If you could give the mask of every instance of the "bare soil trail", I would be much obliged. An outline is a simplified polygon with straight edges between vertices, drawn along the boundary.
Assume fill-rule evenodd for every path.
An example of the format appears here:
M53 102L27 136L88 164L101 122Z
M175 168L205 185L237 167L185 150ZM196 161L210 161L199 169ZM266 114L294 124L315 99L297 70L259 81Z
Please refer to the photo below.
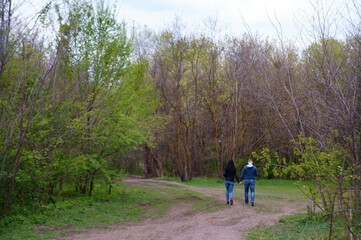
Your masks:
M245 206L240 198L243 187L235 186L235 202L233 206L227 206L223 209L211 212L200 211L195 210L191 203L181 204L171 207L164 216L145 220L143 222L119 224L109 227L105 230L90 230L77 234L71 236L65 239L112 240L119 240L123 239L138 240L167 240L171 239L178 240L188 240L192 239L197 240L228 239L232 240L245 239L248 231L258 225L271 225L278 221L281 217L293 214L298 212L305 208L305 203L292 201L256 198L256 207ZM136 179L125 179L126 184L137 184L150 187L166 187L178 185L180 187L206 195L215 197L219 200L219 204L225 204L224 196L225 190L221 189L207 188L191 186L179 183L158 180Z

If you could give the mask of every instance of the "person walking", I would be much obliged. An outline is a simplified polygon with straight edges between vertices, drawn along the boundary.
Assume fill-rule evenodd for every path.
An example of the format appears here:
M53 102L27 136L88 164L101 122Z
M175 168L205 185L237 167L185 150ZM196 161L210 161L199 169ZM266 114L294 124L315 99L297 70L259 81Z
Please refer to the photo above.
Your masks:
M235 178L238 183L240 182L238 176L237 177L237 172L233 160L229 160L224 170L223 175L225 179L226 195L226 200L227 204L233 205L233 192L234 184L234 180Z
M255 180L258 175L258 171L256 167L253 164L253 160L251 159L248 160L248 165L246 165L243 169L241 173L240 180L240 184L242 184L243 179L244 181L244 194L245 204L248 205L249 201L249 196L248 198L249 189L251 193L251 205L254 206L255 194Z

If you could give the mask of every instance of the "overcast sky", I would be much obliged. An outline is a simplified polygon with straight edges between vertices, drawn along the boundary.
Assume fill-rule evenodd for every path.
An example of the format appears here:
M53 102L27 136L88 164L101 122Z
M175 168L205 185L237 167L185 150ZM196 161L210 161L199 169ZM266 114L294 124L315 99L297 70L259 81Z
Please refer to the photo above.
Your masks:
M175 15L179 16L186 25L193 27L197 27L202 26L208 17L214 17L218 16L218 22L223 31L229 32L237 34L246 30L242 21L242 17L248 24L252 30L267 35L275 31L267 16L267 14L273 18L275 13L281 23L285 31L290 34L294 34L294 19L303 9L307 9L308 5L308 0L150 0L146 1L142 0L119 0L118 4L120 12L127 19L134 19L138 22L149 26L155 29L160 29L174 19Z
M209 17L213 18L218 17L218 26L222 29L223 33L227 33L233 35L239 35L247 31L242 19L243 18L253 32L257 32L262 36L276 37L276 31L270 20L276 22L275 15L281 25L283 33L286 38L296 40L299 36L299 31L298 26L307 24L304 18L313 15L313 8L309 0L108 0L107 3L115 3L117 6L117 11L119 15L119 19L124 19L129 23L139 25L145 25L157 31L159 31L170 25L174 20L176 16L180 18L185 25L195 30L205 26L205 23ZM339 11L346 11L346 3L352 0L310 0L313 2L324 2L323 10L328 11L331 7L332 12ZM28 0L34 10L39 10L46 0ZM361 0L354 0L359 3Z

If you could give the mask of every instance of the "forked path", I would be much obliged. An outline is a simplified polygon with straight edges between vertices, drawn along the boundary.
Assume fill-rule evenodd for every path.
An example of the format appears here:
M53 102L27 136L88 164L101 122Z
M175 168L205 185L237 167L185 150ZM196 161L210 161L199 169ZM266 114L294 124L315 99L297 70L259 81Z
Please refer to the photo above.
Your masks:
M123 239L140 240L146 239L149 240L167 240L171 239L178 240L187 240L192 239L196 240L229 239L233 240L241 239L245 239L248 231L258 225L270 225L274 223L284 216L294 214L305 208L303 204L292 201L282 200L256 199L256 207L245 206L240 203L240 187L236 189L237 200L233 206L228 206L223 209L211 212L200 212L195 210L191 203L177 205L169 209L165 216L146 220L138 223L128 223L115 225L110 227L106 230L92 230L70 236L68 239L117 240ZM201 193L209 196L213 196L219 199L219 204L224 204L224 190L220 189L206 188L190 186L184 184L164 181L139 179L126 179L127 184L140 184L144 186L155 187L164 187L176 185L180 187Z

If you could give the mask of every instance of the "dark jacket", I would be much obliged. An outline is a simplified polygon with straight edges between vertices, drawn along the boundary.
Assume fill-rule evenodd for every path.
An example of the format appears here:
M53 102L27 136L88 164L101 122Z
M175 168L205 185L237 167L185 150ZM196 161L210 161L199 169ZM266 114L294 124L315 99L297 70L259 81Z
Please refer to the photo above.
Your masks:
M252 165L253 166L248 166L248 165L244 167L241 174L240 178L241 182L243 180L255 180L255 179L258 175L258 171L256 167Z
M233 169L229 169L225 168L223 173L223 177L224 176L226 181L234 182L234 177L238 183L239 182L239 178L238 178L236 169L235 168Z

